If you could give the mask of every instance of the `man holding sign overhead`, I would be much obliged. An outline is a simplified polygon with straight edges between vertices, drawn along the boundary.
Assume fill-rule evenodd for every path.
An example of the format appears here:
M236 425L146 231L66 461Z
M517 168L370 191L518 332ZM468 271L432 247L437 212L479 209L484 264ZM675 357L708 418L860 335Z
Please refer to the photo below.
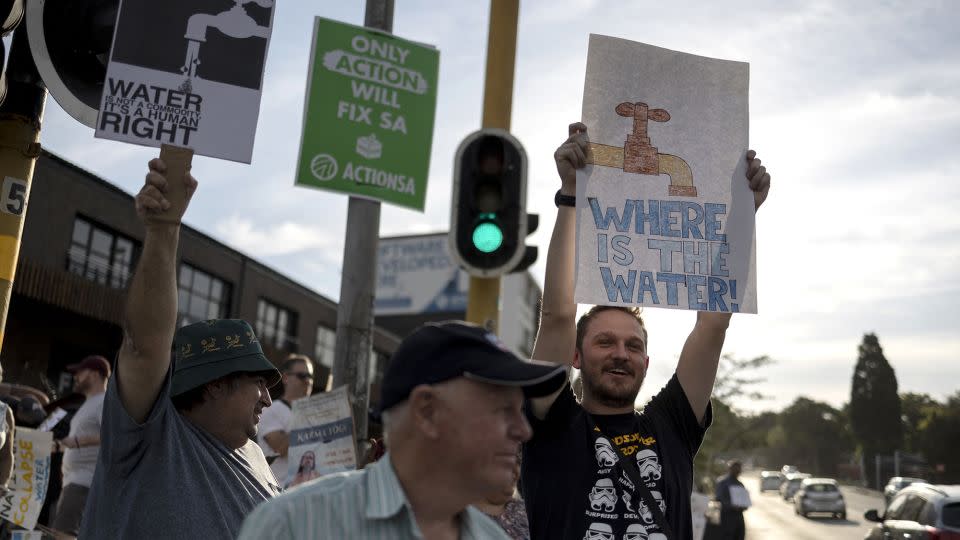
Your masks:
M176 257L182 211L169 215L170 203L166 197L175 176L160 159L151 160L145 185L136 198L136 210L146 229L141 257L128 291L123 343L104 398L100 453L80 531L80 538L193 538L234 540L244 518L256 505L278 494L280 490L259 446L255 443L261 411L272 404L268 388L280 381L280 373L264 355L251 327L242 320L209 320L176 329L177 309ZM190 200L197 183L187 172L177 177Z
M716 239L730 230L718 215L742 209L745 201L730 201L710 184L727 184L727 191L746 195L751 215L766 199L771 178L753 152L737 149L746 133L721 140L721 152L706 152L706 156L720 155L729 170L720 173L705 165L691 141L662 136L661 125L672 118L667 109L651 107L640 99L664 103L675 112L695 115L698 95L674 104L671 86L616 89L620 75L631 80L623 86L645 86L644 70L675 85L694 78L674 93L682 95L687 85L707 99L712 115L702 114L689 139L717 130L703 124L703 118L718 118L715 92L730 82L741 91L743 108L733 105L734 117L745 121L745 65L724 66L713 80L701 57L678 58L675 52L592 35L584 100L584 119L596 123L601 136L590 141L585 123L570 124L569 137L554 154L562 185L555 198L558 214L548 252L541 320L533 357L580 368L584 395L578 404L569 385L546 397L529 399L527 412L535 434L524 446L521 482L533 538L607 540L688 539L692 537L690 498L693 476L693 460L711 420L710 398L727 326L734 308L728 282L724 298L716 284L712 298L707 285L721 267L733 274L740 268L734 258L710 257L711 251L725 255L753 242L751 229L742 243L712 247L704 232ZM675 375L639 414L634 404L649 366L647 331L637 305L698 309L697 321L682 350ZM646 269L641 259L646 248L668 252L666 258L653 257L653 264L676 267ZM576 321L576 298L601 303ZM673 255L662 242L678 238L679 252ZM741 289L736 301L748 307L751 296ZM685 237L693 243L688 263ZM718 261L717 272L711 273L705 266ZM753 257L748 248L742 257L748 261ZM603 73L614 65L619 73ZM666 216L651 217L663 208ZM594 244L583 241L592 234ZM648 131L649 121L659 124Z

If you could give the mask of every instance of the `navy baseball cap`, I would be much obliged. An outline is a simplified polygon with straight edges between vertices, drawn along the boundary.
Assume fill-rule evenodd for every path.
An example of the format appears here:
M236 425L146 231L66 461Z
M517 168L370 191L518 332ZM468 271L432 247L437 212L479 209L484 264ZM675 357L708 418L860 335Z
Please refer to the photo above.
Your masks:
M546 396L561 388L567 381L567 366L533 360L523 360L508 349L494 334L479 326L461 321L446 321L424 324L405 339L393 355L382 381L379 411L385 411L406 400L413 389L420 384L436 384L459 377L495 385L521 387L528 398Z

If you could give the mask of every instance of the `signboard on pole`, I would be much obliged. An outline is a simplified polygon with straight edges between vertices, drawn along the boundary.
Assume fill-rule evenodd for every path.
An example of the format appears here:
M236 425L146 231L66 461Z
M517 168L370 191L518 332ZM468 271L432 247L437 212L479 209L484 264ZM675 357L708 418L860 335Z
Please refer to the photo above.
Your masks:
M8 490L0 496L0 517L28 530L35 527L47 493L50 471L50 459L53 437L52 433L17 427L14 438L14 468L8 486Z
M352 470L358 465L354 441L354 424L347 393L347 386L341 386L331 391L293 401L289 438L288 459L289 463L287 488L327 474Z
M272 27L274 0L238 0L234 2L219 0L121 0L97 123L96 137L158 147L165 144L192 149L194 153L247 163L251 161L262 90L263 74ZM232 2L233 7L223 11Z
M386 33L318 17L315 22L311 63L307 83L302 139L297 167L296 184L334 191L418 210L424 209L435 112L439 62L439 51L433 47L398 38Z
M757 313L754 201L745 174L747 169L749 64L701 57L605 36L590 35L582 116L589 130L590 148L587 166L577 172L577 254L575 298L578 303L656 307L691 310Z
M449 253L448 233L392 238L379 238L377 283L374 306L377 316L461 312L466 311L469 276L454 263Z

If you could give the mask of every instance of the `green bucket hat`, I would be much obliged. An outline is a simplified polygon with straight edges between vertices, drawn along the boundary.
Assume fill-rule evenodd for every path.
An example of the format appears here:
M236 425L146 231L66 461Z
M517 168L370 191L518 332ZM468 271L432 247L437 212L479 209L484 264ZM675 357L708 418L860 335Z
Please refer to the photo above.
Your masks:
M178 329L174 337L174 349L175 359L170 396L176 396L227 375L238 372L263 373L267 378L267 386L271 387L279 382L281 378L280 372L266 357L251 327L247 322L237 319L215 319L188 325Z

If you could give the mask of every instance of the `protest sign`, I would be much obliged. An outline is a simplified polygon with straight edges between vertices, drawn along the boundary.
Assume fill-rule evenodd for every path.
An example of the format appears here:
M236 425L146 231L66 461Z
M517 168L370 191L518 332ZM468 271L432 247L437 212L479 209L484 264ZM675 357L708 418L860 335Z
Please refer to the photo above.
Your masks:
M439 62L439 52L434 47L401 39L386 33L318 17L315 22L311 62L307 85L302 138L297 167L296 184L339 192L419 210L424 208L435 112Z
M587 166L577 172L577 251L575 301L582 303L728 312L757 313L754 202L745 174L748 131L748 64L701 57L605 36L590 35L582 115L591 142Z
M51 433L16 427L14 439L14 468L8 485L8 489L0 498L0 517L29 530L34 528L46 496L50 472L50 457L53 438Z
M293 486L319 477L326 474L356 469L357 459L354 442L354 425L345 385L331 391L293 401L289 438L288 462L288 486Z
M379 239L377 261L378 269L374 308L377 316L461 312L466 311L469 276L454 262L449 253L448 233Z
M240 0L233 2L218 0L123 0L120 5L97 123L96 137L158 147L164 144L191 149L197 154L250 163L262 92L262 81L273 17L274 0ZM233 7L223 11L224 6L232 3Z

